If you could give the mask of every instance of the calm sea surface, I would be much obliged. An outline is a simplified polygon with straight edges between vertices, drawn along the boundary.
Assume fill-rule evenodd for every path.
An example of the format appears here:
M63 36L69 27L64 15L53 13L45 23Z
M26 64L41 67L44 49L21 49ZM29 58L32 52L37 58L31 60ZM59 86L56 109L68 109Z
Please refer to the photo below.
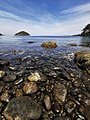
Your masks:
M69 54L77 51L84 50L90 50L90 48L88 47L84 47L86 46L90 46L90 37L85 37L73 36L75 37L69 36L13 36L15 37L11 36L1 36L0 39L0 58L4 56L8 57L11 51L16 51L14 50L18 51L21 50L19 51L25 51L24 56L27 52L28 55L28 52L32 54L42 54L42 52L46 52L44 53L47 54L49 53L54 55L55 54L60 53L67 54L67 53ZM49 50L45 49L40 46L43 42L45 42L46 41L55 41L58 45L58 47L54 49L50 50L49 48ZM73 43L77 44L77 46L69 46L66 44L70 44ZM29 42L34 42L31 44L27 43ZM23 52L21 52L19 55L23 54ZM84 46L79 46L82 44Z

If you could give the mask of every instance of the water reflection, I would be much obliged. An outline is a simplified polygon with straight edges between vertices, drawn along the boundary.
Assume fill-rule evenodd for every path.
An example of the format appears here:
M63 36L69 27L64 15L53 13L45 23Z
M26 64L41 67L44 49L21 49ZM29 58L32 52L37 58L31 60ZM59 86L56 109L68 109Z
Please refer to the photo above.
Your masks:
M80 44L81 46L90 47L90 36L88 37L82 37L81 40Z

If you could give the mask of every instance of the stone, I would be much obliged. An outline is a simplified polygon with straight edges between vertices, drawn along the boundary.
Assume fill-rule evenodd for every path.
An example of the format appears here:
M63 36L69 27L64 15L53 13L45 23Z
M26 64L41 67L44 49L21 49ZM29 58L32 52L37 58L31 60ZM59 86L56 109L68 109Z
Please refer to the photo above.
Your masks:
M6 92L2 93L1 97L0 95L0 100L4 102L9 102L10 99L8 91L4 91Z
M16 80L16 75L13 74L11 75L4 76L3 81L8 82L12 82Z
M21 31L17 33L14 35L21 36L29 36L30 34L24 31Z
M47 110L50 110L51 108L51 100L49 95L45 95L44 98L44 103Z
M37 72L31 73L30 77L29 75L28 77L28 80L31 82L44 81L45 81L45 79L42 73Z
M10 117L10 120L16 120L14 119L18 117L20 120L28 120L35 119L35 120L39 119L42 113L42 107L36 102L28 96L19 96L21 97L16 97L11 99L9 103L7 104L6 108L3 113L6 119L7 120L9 120Z
M68 46L77 46L77 44L75 43L70 43L72 44L68 44Z
M70 118L68 117L60 117L58 116L53 119L55 120L70 120Z
M41 44L41 47L48 48L54 48L58 47L57 43L52 41L48 41L50 42L45 42Z
M68 101L68 102L65 106L66 109L68 113L72 113L75 108L76 108L76 104L72 101Z
M5 71L0 71L0 78L1 78L5 75Z
M37 84L34 82L26 82L24 86L23 85L23 90L25 94L32 94L37 92L38 90Z
M67 90L63 84L59 83L57 85L56 83L53 90L53 94L55 98L55 100L59 103L63 103L65 101L67 93Z
M86 70L89 75L90 73L90 51L79 51L81 52L77 52L75 55L75 56L74 60L77 65L83 70Z

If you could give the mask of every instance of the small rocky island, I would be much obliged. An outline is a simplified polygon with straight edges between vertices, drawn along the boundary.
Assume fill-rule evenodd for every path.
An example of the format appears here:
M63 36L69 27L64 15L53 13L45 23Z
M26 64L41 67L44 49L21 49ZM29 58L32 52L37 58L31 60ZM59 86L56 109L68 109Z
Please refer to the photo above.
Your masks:
M14 35L21 36L30 36L30 34L24 31L21 31L17 33Z
M0 35L1 36L2 36L1 32Z

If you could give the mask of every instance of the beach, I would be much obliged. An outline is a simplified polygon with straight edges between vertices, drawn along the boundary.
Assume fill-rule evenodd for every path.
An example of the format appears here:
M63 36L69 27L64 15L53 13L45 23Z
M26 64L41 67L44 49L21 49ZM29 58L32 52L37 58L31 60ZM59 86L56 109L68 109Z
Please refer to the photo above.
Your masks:
M30 120L28 119L39 120L89 120L90 116L90 78L89 67L90 63L89 59L90 57L90 53L89 42L90 38L84 37L57 36L53 36L49 37L50 36L42 37L38 36L22 37L24 36L16 37L7 37L3 36L5 37L0 37L0 120ZM52 41L56 42L58 46L55 48L50 49L41 47L41 44L46 41Z

